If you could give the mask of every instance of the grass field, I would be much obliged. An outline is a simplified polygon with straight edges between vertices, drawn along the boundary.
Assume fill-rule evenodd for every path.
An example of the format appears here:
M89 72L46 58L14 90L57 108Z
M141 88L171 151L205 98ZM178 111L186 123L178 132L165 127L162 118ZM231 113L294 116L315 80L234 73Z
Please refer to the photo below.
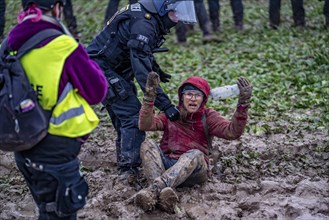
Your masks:
M268 1L260 0L250 0L244 1L244 16L245 30L240 32L234 31L231 8L228 0L222 0L221 5L221 23L222 31L218 36L222 39L222 43L212 43L203 45L201 40L202 36L198 26L195 26L195 31L189 34L187 46L182 46L175 44L175 29L166 37L167 41L164 46L169 47L169 52L156 54L158 62L166 72L172 74L172 82L162 85L173 101L177 102L176 89L187 76L196 75L206 78L213 87L235 83L238 76L245 76L252 82L254 89L250 114L250 121L247 131L255 134L276 132L276 130L295 128L310 130L327 129L329 120L329 30L324 30L324 17L322 13L324 1L312 0L305 1L305 5L307 28L303 29L293 28L291 5L288 1L283 1L281 11L281 27L277 30L273 30L268 27ZM101 30L107 1L85 0L72 0L79 28L82 35L82 41L86 46L95 34ZM6 21L6 34L16 22L16 16L20 6L20 1L7 1ZM229 116L236 105L236 97L222 101L209 101L208 106L212 107ZM127 1L121 1L122 6Z

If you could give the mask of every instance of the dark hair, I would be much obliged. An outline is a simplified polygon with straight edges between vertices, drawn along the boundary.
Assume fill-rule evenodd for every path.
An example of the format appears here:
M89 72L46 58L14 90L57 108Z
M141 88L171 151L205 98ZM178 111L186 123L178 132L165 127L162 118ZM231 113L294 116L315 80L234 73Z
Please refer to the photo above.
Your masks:
M65 5L66 1L67 0L21 0L23 9L25 10L27 9L29 5L36 4L40 9L45 10L47 11L52 9L56 3L60 3L61 5Z

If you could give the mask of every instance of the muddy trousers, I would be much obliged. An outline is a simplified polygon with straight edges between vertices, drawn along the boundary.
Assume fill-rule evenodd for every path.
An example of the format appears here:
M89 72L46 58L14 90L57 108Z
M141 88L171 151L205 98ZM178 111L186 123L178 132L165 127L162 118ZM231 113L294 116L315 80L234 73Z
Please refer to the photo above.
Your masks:
M34 162L29 159L24 157L18 153L15 153L15 159L18 168L23 175L34 199L39 209L39 220L56 220L60 219L67 220L73 220L77 219L77 211L83 207L86 203L86 197L88 193L88 186L81 174L79 170L79 161L77 158L66 163L60 164L49 164Z
M188 187L192 186L196 184L201 184L208 180L207 165L205 161L204 156L202 152L196 149L191 150L181 155L181 157L177 160L171 159L163 155L161 150L156 143L147 141L142 144L141 149L141 153L142 165L146 176L149 182L155 184L160 189L167 187Z

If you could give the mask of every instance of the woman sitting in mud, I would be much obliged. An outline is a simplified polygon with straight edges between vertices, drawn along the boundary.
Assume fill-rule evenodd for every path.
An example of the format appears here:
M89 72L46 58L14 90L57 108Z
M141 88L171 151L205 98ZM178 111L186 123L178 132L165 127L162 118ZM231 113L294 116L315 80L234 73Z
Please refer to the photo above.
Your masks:
M147 179L149 183L149 187L138 192L135 196L135 204L140 207L145 211L149 211L154 209L156 205L164 211L172 213L178 201L174 188L178 186L192 186L196 184L201 184L207 181L208 177L209 160L208 155L208 144L203 123L205 119L208 130L209 137L214 136L230 140L239 138L242 134L246 125L248 116L248 109L252 92L252 85L244 78L240 76L237 82L240 92L237 108L231 120L231 121L225 119L217 112L210 108L205 108L210 92L210 87L207 81L202 78L194 76L190 77L183 82L178 90L179 100L180 120L174 121L168 121L164 113L154 114L154 101L156 97L156 90L160 82L159 77L155 72L151 72L148 77L142 107L139 114L139 129L146 131L163 131L163 136L159 147L156 143L145 141L141 147L141 153L142 165Z

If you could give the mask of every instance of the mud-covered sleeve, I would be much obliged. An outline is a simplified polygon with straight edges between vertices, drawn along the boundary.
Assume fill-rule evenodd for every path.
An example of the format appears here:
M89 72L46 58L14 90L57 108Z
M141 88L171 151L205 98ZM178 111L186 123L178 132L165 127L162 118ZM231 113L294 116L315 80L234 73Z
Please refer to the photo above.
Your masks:
M246 109L240 108L242 109L237 109L234 113L230 121L221 116L219 113L212 109L209 109L207 113L207 123L210 135L230 140L237 139L243 134L245 126L246 126L248 117L248 110Z
M154 57L152 53L158 37L156 23L146 20L142 20L134 23L131 28L131 39L129 40L127 45L130 49L130 57L133 73L142 91L145 92L145 87L147 79L148 73L152 71L153 61ZM155 101L155 106L159 109L163 111L171 105L171 101L167 95L159 85L157 92L157 97Z
M155 115L154 106L154 102L149 102L144 100L142 103L142 105L139 114L139 129L143 131L163 131L167 121L165 114L163 113L161 113L157 115Z
M92 105L100 103L105 97L107 93L107 81L102 71L96 62L90 59L86 51L80 43L76 50L66 59L63 70L62 77L68 77L67 81L72 83L73 87L77 89L79 94L90 104ZM64 82L67 80L63 80L60 82Z

